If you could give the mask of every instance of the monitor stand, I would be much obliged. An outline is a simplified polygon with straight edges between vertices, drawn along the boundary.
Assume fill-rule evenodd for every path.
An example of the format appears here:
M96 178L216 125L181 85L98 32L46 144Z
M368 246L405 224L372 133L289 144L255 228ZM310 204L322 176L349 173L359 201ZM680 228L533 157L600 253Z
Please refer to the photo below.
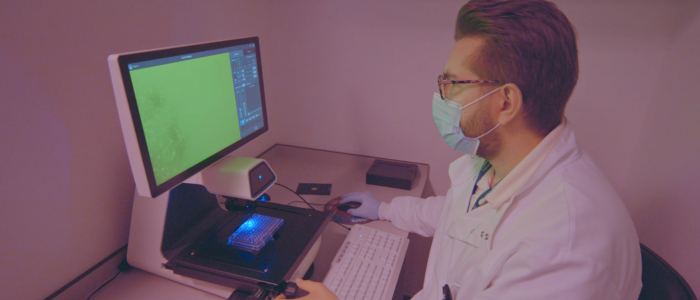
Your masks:
M330 214L273 203L261 202L251 213L230 213L219 206L216 195L210 194L203 185L185 183L155 198L143 197L135 193L127 255L127 259L130 265L171 280L226 298L237 288L251 292L260 287L273 288L285 282L292 281L304 275L313 262L320 246L320 235L330 221ZM249 252L223 245L221 240L232 232L254 212L286 220L274 239L257 252Z

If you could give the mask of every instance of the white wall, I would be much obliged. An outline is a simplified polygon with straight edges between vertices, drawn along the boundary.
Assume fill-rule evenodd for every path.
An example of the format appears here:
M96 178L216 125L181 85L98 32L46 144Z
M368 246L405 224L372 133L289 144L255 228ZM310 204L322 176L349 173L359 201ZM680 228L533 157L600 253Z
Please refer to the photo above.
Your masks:
M439 194L448 190L447 165L458 156L443 143L434 127L429 102L451 47L454 19L463 1L394 0L222 2L124 1L110 4L75 1L4 4L0 14L0 71L0 155L0 236L4 240L0 245L0 290L9 291L9 298L44 298L126 243L133 185L119 126L106 63L107 54L174 45L256 35L260 36L271 131L239 153L253 156L275 142L430 163L432 182ZM566 113L575 126L580 142L591 154L626 201L643 242L667 259L696 289L700 289L700 261L693 247L700 242L696 217L700 212L696 199L700 143L695 133L700 129L698 96L700 19L696 1L580 1L557 1L578 30L581 70L580 80Z

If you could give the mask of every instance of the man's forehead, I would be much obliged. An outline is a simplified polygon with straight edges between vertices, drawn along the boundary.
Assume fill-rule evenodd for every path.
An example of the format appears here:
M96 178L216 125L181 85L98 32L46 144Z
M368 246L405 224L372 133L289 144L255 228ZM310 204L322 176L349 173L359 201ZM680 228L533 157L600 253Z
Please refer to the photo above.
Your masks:
M477 79L476 74L473 70L471 63L472 60L470 56L467 56L459 60L448 60L442 75L446 78L454 80L466 80Z
M477 53L480 49L483 43L483 39L479 37L464 37L456 42L446 64L443 75L448 78L465 80L470 79L476 79L476 75L473 71L473 67L472 62Z

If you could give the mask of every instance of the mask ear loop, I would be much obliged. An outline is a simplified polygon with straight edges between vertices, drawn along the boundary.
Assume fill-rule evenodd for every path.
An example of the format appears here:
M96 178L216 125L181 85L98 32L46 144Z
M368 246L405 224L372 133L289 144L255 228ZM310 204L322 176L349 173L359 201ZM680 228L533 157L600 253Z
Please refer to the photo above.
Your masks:
M498 124L491 129L485 133L475 138L477 140L478 140L482 137L485 136L493 131L501 125L499 122Z
M462 110L470 106L487 97L501 89L504 86L500 86L500 87L492 91L477 99L472 102L461 107L460 110Z
M462 107L462 109L467 107L475 103L492 94L501 89L504 85L490 92L476 100ZM477 140L478 140L482 137L485 136L493 131L501 125L499 122L498 124L491 129L485 133L475 138Z

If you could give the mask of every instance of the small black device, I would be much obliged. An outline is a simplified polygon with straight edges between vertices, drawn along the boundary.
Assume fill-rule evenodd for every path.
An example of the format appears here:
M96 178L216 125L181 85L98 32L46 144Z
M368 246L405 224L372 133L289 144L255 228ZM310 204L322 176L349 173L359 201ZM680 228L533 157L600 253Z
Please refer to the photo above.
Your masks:
M296 192L297 194L318 195L331 195L331 190L332 184L307 183L299 183Z
M366 184L376 185L408 190L410 190L417 175L418 171L417 165L413 164L404 163L382 160L376 159L366 174Z

